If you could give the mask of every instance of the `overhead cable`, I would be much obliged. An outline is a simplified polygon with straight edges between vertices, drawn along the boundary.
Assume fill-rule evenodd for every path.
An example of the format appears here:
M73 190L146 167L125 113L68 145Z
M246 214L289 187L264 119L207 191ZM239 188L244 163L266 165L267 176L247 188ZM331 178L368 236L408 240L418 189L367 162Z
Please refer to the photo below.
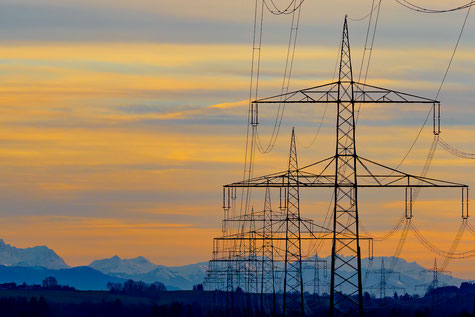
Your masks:
M368 24L365 40L364 50L363 52L362 61L360 65L360 69L358 77L358 82L361 82L362 71L365 63L366 53L369 50L368 58L366 63L365 74L363 78L363 84L366 84L367 78L369 72L369 68L371 61L375 38L377 28L379 19L381 4L382 0L379 0L377 7L377 13L375 18L374 25L372 30L372 34L371 41L368 41L369 39L373 18L373 13L376 9L373 9L374 5L374 0L373 0L372 5L372 9L370 12L370 18ZM358 106L355 123L358 123L361 106L361 102ZM368 42L371 44L368 49Z
M406 0L395 0L396 2L405 7L414 11L420 12L423 13L444 13L456 11L465 9L475 5L475 1L470 1L470 2L463 5L452 8L440 10L427 8L422 7L414 4Z
M456 235L449 250L449 254L454 254L461 240L463 234L466 227L466 219L463 219L458 230ZM441 271L445 271L445 270L452 259L448 257L445 257L443 262L440 268Z
M323 113L316 130L314 134L311 142L307 145L303 145L300 141L298 137L296 135L296 139L300 146L306 149L310 148L315 142L321 130L324 121L326 117L326 115L328 108L329 103L326 103L324 109ZM337 50L337 56L335 64L332 78L332 82L334 81L336 74L338 66L338 64L340 56L340 43L338 43Z
M293 14L296 10L300 9L300 8L305 0L300 0L300 1L297 5L297 0L292 0L289 4L285 9L279 9L273 0L263 0L265 5L265 6L269 12L275 15L284 15ZM270 1L271 5L269 5L268 1ZM291 9L290 9L293 5L295 6ZM273 8L270 7L272 6Z
M298 32L300 20L301 6L300 6L293 12L292 16L289 39L287 51L286 60L283 79L281 89L281 99L283 95L288 92L292 73ZM263 154L270 153L273 149L277 140L285 111L285 103L279 103L276 116L272 133L269 141L267 145L263 145L257 129L256 130L256 137L257 141L256 144L259 150ZM293 2L295 6L297 6L296 2Z
M466 15L460 31L450 59L441 82L437 91L435 99L437 99L440 93L446 78L449 71L457 49L467 21L470 11L471 7L475 2L472 0L469 6L464 7L464 8L468 7L467 13ZM395 169L398 169L404 162L412 151L420 136L424 128L428 121L433 109L432 106L427 114L425 119L414 140L408 150L399 163ZM439 140L440 142L440 137Z
M260 67L262 40L262 35L264 12L264 0L255 0L255 7L253 27L252 53L250 75L249 100L249 108L247 120L247 125L245 149L245 154L243 176L243 180L251 178L253 174L255 151L255 128L251 125L252 119L252 100L257 98ZM249 208L251 192L249 188L245 189L243 188L241 193L240 206L239 212L241 217L243 213L246 214Z
M364 20L370 16L376 9L378 9L381 3L381 0L375 7L374 4L374 0L373 0L373 4L371 10L367 14L360 18L352 18L349 16L348 15L348 19L352 21L357 22Z
M439 142L442 147L443 148L448 152L453 155L461 158L468 159L475 159L475 154L473 153L468 153L458 150L449 144L441 138L439 138Z
M463 252L457 252L445 251L439 248L433 244L427 239L422 235L422 234L417 228L413 222L410 227L410 228L416 237L421 243L424 247L434 254L452 259L463 259L471 257L475 257L475 249L470 250Z
M396 233L403 223L405 218L404 216L401 216L399 219L390 231L389 231L385 234L381 236L376 236L370 235L360 222L360 226L366 234L367 235L375 241L381 242L379 241L384 241L390 238Z
M450 68L456 52L461 38L466 25L467 20L471 10L471 5L467 11L462 27L457 39L456 44L453 51L449 62L438 90L437 93L436 100L439 95L444 83ZM455 156L466 159L475 159L475 153L469 153L458 150L454 147L449 144L444 140L440 139L440 144L446 151ZM471 2L475 4L475 3L475 2Z

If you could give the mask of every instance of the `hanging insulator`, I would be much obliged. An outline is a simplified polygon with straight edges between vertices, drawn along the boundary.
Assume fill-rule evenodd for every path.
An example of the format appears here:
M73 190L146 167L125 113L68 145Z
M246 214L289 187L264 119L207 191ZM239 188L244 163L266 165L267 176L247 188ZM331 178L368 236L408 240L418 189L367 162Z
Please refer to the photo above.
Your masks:
M224 211L229 211L231 204L230 199L231 201L231 190L233 190L229 187L223 187L223 207L222 207Z
M406 187L405 190L405 218L408 219L412 219L413 217L413 188L411 187Z
M441 131L440 130L440 103L434 103L433 106L433 134L435 135L439 135Z
M253 102L251 104L251 118L250 122L253 127L254 125L254 127L258 125L258 104Z
M466 220L469 216L468 206L469 204L469 199L468 194L469 188L467 187L462 187L462 219Z

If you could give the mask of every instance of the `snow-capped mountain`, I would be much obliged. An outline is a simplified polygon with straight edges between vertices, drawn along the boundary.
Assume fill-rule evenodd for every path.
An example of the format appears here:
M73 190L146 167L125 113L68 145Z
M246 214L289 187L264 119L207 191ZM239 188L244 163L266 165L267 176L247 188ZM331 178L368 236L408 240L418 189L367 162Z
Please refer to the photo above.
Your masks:
M94 269L118 278L138 280L150 283L157 281L164 283L168 289L191 289L193 285L204 283L208 262L203 262L184 266L168 267L161 265L156 265L142 257L134 259L124 259L114 256L113 258L95 261L89 265ZM401 258L387 257L375 257L372 261L367 258L362 260L364 290L378 296L378 289L381 282L381 267L384 260L385 282L387 286L387 294L397 292L401 294L406 293L423 295L431 284L433 274L415 262L408 262ZM314 281L315 277L314 264L310 258L303 263L303 275L306 282L305 291L314 292L314 285L318 285L319 292L328 292L330 275L328 271L331 259L327 257L318 260L327 262L327 271L320 267L319 276L319 281ZM458 286L465 280L455 278L446 274L439 274L439 286L449 285ZM283 272L283 263L276 263L277 271ZM283 278L277 279L283 282Z
M51 269L58 269L69 268L62 258L57 255L53 250L45 246L38 246L27 248L17 248L5 243L3 239L0 239L0 264L7 266L39 266Z
M191 281L195 285L203 282L206 275L206 272L208 268L208 262L202 262L198 263L182 266L169 267L169 270L173 273L181 276L187 280Z
M433 281L433 273L428 269L423 267L415 262L408 262L402 258L388 257L376 257L371 261L367 258L362 260L363 272L363 276L366 281L364 286L369 292L377 295L378 290L381 283L381 276L382 266L384 262L384 269L388 295L392 292L423 295L430 287ZM455 278L448 274L438 273L438 286L455 286L459 287L464 280Z
M207 262L192 264L184 266L168 267L161 265L157 265L142 257L131 259L122 259L117 256L111 258L93 261L89 266L101 272L118 278L138 280L149 283L158 281L164 283L168 289L190 289L197 284L202 283L206 274Z
M116 255L108 259L96 260L89 264L88 266L104 273L111 274L125 274L129 275L142 274L147 273L157 268L157 266L144 257L141 256L136 258L130 259L122 259Z
M39 281L47 274L62 279L64 274L69 274L63 281L81 289L98 289L105 288L103 281L123 281L130 279L149 283L158 282L164 283L169 290L179 289L188 290L205 280L208 262L204 262L181 266L170 267L154 264L143 256L131 259L122 259L118 256L94 261L88 266L88 270L77 268L62 270L70 267L53 251L45 246L40 246L22 249L11 246L0 239L0 266L2 270L0 280L4 282L14 281L20 283L24 281ZM381 285L381 267L384 260L386 289L387 296L394 292L423 295L433 280L433 274L415 262L408 262L401 258L387 257L375 257L372 261L367 258L362 260L364 290L377 296L379 285ZM317 285L320 293L328 293L330 260L330 256L325 258L319 258L319 264L326 262L326 271L321 264L318 274L318 281L315 280L315 260L311 258L303 261L303 272L306 291L312 292ZM448 285L459 286L464 280L455 278L449 275L438 273L438 279L439 287ZM283 263L276 262L276 272L283 272ZM76 274L80 281L88 281L82 284L73 279ZM277 276L277 280L283 281L282 276ZM101 281L95 284L90 284L94 280Z

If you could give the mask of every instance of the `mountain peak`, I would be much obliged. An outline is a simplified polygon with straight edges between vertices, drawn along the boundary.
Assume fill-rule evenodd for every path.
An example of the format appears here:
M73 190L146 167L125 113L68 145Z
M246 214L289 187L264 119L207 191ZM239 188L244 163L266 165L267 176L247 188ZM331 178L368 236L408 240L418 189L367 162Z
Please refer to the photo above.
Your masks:
M116 255L114 257L107 259L96 260L92 262L89 266L99 271L107 274L111 273L118 274L144 274L152 271L158 267L158 266L142 256L130 259L122 259Z
M2 239L0 239L0 264L7 266L39 266L51 269L60 269L69 267L62 258L57 255L53 250L45 246L38 246L26 248L17 248L8 244Z

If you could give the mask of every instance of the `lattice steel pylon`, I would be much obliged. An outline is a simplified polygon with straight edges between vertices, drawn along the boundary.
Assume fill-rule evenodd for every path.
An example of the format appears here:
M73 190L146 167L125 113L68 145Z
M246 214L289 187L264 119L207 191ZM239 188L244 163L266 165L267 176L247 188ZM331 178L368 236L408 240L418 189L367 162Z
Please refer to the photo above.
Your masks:
M354 108L355 104L353 86L353 79L347 19L345 18L341 48L339 73L336 140L334 203L331 273L331 285L330 302L335 305L346 302L357 304L360 315L363 313L362 308L361 254L360 250L359 239L357 192L357 171L355 133L355 113ZM345 284L350 290L345 289L346 293L342 291ZM340 184L349 184L350 186L341 187Z
M294 129L292 129L287 183L286 198L286 229L284 271L284 287L283 310L284 316L292 311L300 312L301 317L304 315L303 280L302 273L302 258L300 206L298 178L299 178L295 135Z
M271 200L270 188L268 186L266 189L263 214L264 222L263 220L262 235L263 239L262 254L261 283L261 289L260 308L262 313L265 309L265 296L268 294L272 294L272 315L276 316L276 282L274 258L273 228L273 214Z
M445 270L437 265L437 258L434 258L434 264L433 268L429 269L425 269L419 273L432 273L432 278L431 282L425 284L417 285L416 284L416 288L419 287L425 287L427 292L432 292L432 299L433 303L439 302L438 301L438 294L437 290L440 286L442 284L442 286L447 286L447 284L446 283L441 283L440 278L445 274L450 274L451 272Z
M386 276L390 274L399 274L399 273L386 269L384 263L384 258L381 258L381 265L380 269L372 271L367 272L367 274L376 274L380 275L380 280L378 284L368 287L365 288L368 289L374 289L379 291L379 298L382 299L386 298L386 290L390 289L395 290L403 290L404 292L404 288L396 286L390 285L387 281Z
M258 293L260 290L258 285L259 281L258 274L257 244L256 241L258 233L256 230L256 222L254 209L252 207L249 222L249 240L248 247L249 245L246 267L245 267L247 274L247 280L246 291L249 293Z

